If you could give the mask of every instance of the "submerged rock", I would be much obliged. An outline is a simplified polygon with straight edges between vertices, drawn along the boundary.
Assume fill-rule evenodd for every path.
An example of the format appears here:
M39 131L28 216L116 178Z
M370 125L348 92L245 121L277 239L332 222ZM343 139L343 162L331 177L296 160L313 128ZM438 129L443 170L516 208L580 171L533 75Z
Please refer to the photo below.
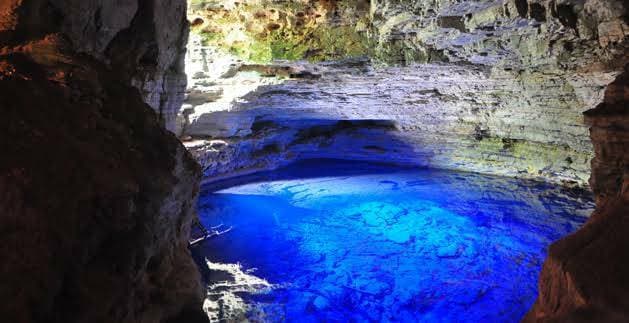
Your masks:
M272 308L274 311L249 311L246 317L253 321L278 321L286 318L297 321L369 320L374 321L429 321L518 322L535 300L537 279L547 245L562 235L576 230L594 208L589 193L581 191L567 198L565 188L543 183L492 176L425 169L421 170L378 164L317 160L294 164L278 170L260 173L206 186L200 200L201 221L210 226L220 222L235 226L229 235L215 240L199 250L215 262L241 263L243 268L256 268L255 275L267 280L276 287L263 292L245 291L239 295L249 308Z

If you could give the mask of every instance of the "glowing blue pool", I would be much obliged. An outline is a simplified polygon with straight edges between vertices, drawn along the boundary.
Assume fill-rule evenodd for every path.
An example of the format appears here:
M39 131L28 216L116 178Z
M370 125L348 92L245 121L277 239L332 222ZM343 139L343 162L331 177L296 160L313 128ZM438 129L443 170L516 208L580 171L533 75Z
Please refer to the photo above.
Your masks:
M200 251L212 263L240 263L242 270L273 285L258 282L259 288L242 288L242 282L232 273L220 273L218 266L205 272L206 278L220 291L212 295L218 317L239 316L262 321L321 322L375 321L418 322L516 322L523 316L536 298L537 279L548 244L577 229L594 207L590 196L583 192L568 192L546 184L473 174L431 170L420 170L372 164L320 160L296 164L281 170L245 177L206 188L200 197L199 208L202 221L207 227L221 224L233 226L233 231L205 243ZM241 303L221 298L231 287ZM233 284L216 284L224 280Z

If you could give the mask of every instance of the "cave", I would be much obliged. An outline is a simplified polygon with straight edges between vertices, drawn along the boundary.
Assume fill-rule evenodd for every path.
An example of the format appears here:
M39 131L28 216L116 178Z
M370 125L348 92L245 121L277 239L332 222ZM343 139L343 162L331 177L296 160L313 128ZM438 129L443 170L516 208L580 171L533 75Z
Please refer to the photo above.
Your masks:
M626 322L629 318L629 32L629 6L622 0L304 0L284 1L262 0L2 0L0 6L0 189L3 320L10 322L463 322Z

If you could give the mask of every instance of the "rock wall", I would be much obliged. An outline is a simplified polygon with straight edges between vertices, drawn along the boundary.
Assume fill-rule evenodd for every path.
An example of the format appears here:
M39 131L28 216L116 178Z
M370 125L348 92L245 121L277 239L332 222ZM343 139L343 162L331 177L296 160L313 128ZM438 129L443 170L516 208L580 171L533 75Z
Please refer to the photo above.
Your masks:
M524 322L624 322L629 320L629 299L626 294L629 289L629 260L626 256L629 245L629 153L626 149L629 145L629 63L624 71L607 89L604 102L587 112L587 120L591 127L591 136L596 155L592 162L592 175L590 183L596 197L597 209L585 226L576 233L553 244L549 250L549 254L540 277L538 300L525 319Z
M231 103L228 110L215 111L221 101L196 107L187 117L190 121L185 128L186 134L211 141L223 139L238 154L227 158L242 164L250 160L260 163L261 159L246 156L267 146L275 146L277 151L299 158L314 157L336 157L395 161L432 167L460 169L513 176L538 177L554 181L585 183L589 175L590 143L582 132L588 130L581 124L583 104L572 92L554 96L550 86L543 92L534 92L542 86L530 84L531 92L521 91L520 83L505 75L500 78L488 74L484 69L465 65L424 64L420 66L375 68L365 61L345 62L340 64L288 65L295 75L300 73L317 78L278 80L279 84L266 79L251 93L242 97L241 102ZM362 127L337 128L343 132L319 134L317 129L341 122L370 125L370 120L388 125L374 132ZM223 85L225 93L235 93L230 89L250 80L241 72L234 83ZM274 157L272 149L267 155L268 165L286 160L281 154ZM258 129L266 123L266 129Z
M190 79L189 94L177 133L196 140L188 144L204 166L206 175L218 175L261 168L271 168L288 160L310 157L332 157L407 162L419 165L541 179L569 185L586 185L593 151L582 113L602 102L604 89L621 70L625 57L629 27L624 17L623 2L590 0L576 3L560 1L383 1L371 1L368 15L369 59L343 59L318 63L277 62L266 68L237 58L225 59L211 45L200 41L190 48L189 66L205 66L207 70ZM355 126L321 136L317 130L339 122L358 121L370 125L365 119L392 125L377 129ZM257 132L261 124L276 125ZM217 63L223 63L224 70L216 70ZM383 142L382 131L390 140Z
M176 138L164 129L156 113L143 101L143 97L155 95L164 103L172 99L166 86L140 93L134 86L142 78L156 80L179 73L175 66L182 48L172 45L185 38L185 3L181 1L70 1L10 0L0 2L0 149L0 256L3 260L0 267L2 304L0 309L3 319L16 322L200 322L208 321L201 309L203 294L197 269L187 249L190 223L194 217L200 171L197 164Z
M175 120L184 98L186 83L186 76L184 72L184 62L188 31L185 1L125 1L107 2L92 0L52 0L49 5L60 20L60 30L67 37L77 52L87 54L118 68L121 80L132 84L140 90L144 99L158 114L160 119L167 129L174 130Z

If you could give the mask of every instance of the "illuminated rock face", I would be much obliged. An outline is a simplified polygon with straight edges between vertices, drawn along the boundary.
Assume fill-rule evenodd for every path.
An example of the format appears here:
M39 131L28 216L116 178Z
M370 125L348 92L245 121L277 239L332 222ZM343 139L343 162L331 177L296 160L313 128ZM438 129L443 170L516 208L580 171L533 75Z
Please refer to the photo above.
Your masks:
M192 121L186 128L186 133L195 137L210 136L214 139L225 138L239 154L275 146L277 151L269 150L264 156L269 164L285 161L284 155L292 155L296 158L317 157L333 157L396 161L441 168L452 168L516 176L540 177L557 181L585 183L588 177L591 148L581 114L584 102L573 93L552 94L551 88L558 90L569 82L560 77L550 78L543 85L529 84L531 91L520 91L521 82L513 79L511 74L490 75L482 67L427 64L404 67L373 68L366 62L352 62L354 66L306 65L301 67L320 75L316 80L291 79L278 84L263 85L243 98L243 102L230 104L232 111L211 112L198 107L189 117ZM582 79L575 78L573 83L582 82L581 89L596 96L599 88ZM262 162L262 158L249 158L241 155L233 157L238 163ZM351 127L345 127L342 120L350 120Z
M363 53L371 59L360 59L348 54L341 60L313 63L275 62L273 69L252 68L246 56L228 58L210 44L202 45L203 32L190 48L189 65L205 66L207 71L196 74L191 70L189 96L180 119L178 133L199 140L189 143L209 176L261 168L272 168L291 160L312 157L330 157L407 162L419 165L542 179L560 183L586 185L593 151L582 114L602 101L604 89L614 78L622 66L627 45L624 36L629 29L622 17L624 10L621 1L586 1L578 5L517 1L372 1L368 11L368 49ZM228 62L223 70L211 75L222 58ZM200 28L211 25L207 16ZM352 127L343 126L344 120L352 120ZM374 120L379 126L358 120ZM242 23L246 25L251 21L245 18ZM192 12L205 12L198 8Z
M190 17L193 27L202 37L205 44L232 54L240 58L258 63L267 63L277 59L297 60L302 59L317 61L364 55L371 51L369 32L369 0L279 1L258 0L236 1L220 1L192 0L190 6Z
M180 54L178 47L169 47L173 39L185 39L185 3L181 1L28 1L10 0L0 3L0 148L0 225L2 229L0 249L3 302L0 308L4 320L18 322L183 322L208 321L201 309L203 295L198 272L187 248L190 222L194 218L200 171L195 162L177 139L163 127L158 117L133 85L141 74L158 81ZM161 89L144 93L164 97Z

